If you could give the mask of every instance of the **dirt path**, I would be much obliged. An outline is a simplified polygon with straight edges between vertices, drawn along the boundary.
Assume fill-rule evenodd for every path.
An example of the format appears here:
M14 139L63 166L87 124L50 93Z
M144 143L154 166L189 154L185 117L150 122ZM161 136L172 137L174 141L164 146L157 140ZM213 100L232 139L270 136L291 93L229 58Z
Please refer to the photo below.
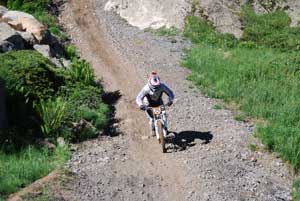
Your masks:
M259 151L251 152L248 148L251 137L251 126L233 121L233 114L227 110L212 110L215 101L203 96L185 79L188 74L187 70L180 67L180 59L183 53L182 49L189 46L188 42L178 37L177 42L173 43L166 38L158 37L132 27L112 13L105 13L102 8L106 0L70 0L63 8L61 20L84 58L91 62L98 74L103 77L105 89L112 92L120 92L122 96L116 106L116 117L119 121L118 128L123 134L119 136L102 140L95 140L83 143L78 150L74 153L69 165L71 170L76 174L76 180L68 184L68 192L63 193L64 200L204 200L290 200L291 178L285 165L277 158L269 154ZM150 70L158 70L163 78L175 91L177 98L175 106L170 110L170 126L172 131L178 133L177 146L182 146L182 139L186 142L188 148L181 151L162 154L155 139L142 139L149 131L147 122L144 114L136 109L134 98L144 83L146 75Z

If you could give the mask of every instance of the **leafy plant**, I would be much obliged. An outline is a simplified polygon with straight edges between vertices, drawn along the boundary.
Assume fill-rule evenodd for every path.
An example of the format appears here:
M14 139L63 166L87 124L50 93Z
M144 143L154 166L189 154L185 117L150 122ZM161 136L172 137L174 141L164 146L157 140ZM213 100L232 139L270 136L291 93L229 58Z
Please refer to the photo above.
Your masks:
M154 31L154 33L160 36L175 36L179 34L179 30L175 27L172 27L168 28L164 26L162 27L161 27L158 29Z
M291 21L289 17L286 12L280 10L273 12L261 15L257 15L250 7L243 7L243 13L242 17L245 27L244 32L242 40L255 42L256 44L270 47L286 51L295 50L300 50L300 27L289 27L290 21Z
M66 117L66 113L68 110L68 106L67 102L66 102L59 97L53 100L49 99L45 101L43 100L42 100L37 104L36 105L37 110L43 122L41 129L45 137L53 138L55 139L59 136L58 132L62 125Z
M71 60L79 58L78 57L77 50L75 46L71 44L69 46L68 44L65 48L65 53L67 57L67 58L71 59Z
M0 57L1 62L0 65L0 78L4 80L6 88L10 95L13 96L19 94L23 95L26 99L26 102L31 101L48 98L54 95L56 90L58 90L59 86L63 84L63 78L56 75L55 71L55 67L48 59L44 57L40 54L34 51L24 50L25 51L9 52L11 53L1 54Z
M237 46L238 42L238 41L233 35L229 34L221 34L215 31L212 25L200 18L195 16L188 16L186 20L186 23L184 31L184 35L185 37L190 38L193 43L198 43L205 42L209 44L218 46L231 48Z
M74 82L78 82L82 83L86 85L93 85L95 81L95 77L93 69L92 69L90 64L85 60L83 59L74 59L72 62L70 71L69 72L71 78Z

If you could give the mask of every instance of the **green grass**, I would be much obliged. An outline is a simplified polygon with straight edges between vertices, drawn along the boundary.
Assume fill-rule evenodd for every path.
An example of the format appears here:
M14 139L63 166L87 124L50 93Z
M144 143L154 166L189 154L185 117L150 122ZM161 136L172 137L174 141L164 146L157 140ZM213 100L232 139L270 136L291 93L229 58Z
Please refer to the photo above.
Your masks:
M213 109L218 110L222 109L224 107L222 105L218 104L217 104L213 106Z
M295 201L300 201L300 180L298 179L296 179L293 184L293 189L292 193L293 199Z
M180 33L178 29L175 27L166 28L165 26L163 27L162 27L154 31L155 34L161 36L175 36L179 34Z
M27 185L40 178L46 175L55 168L59 167L69 158L69 154L68 147L59 147L55 149L53 153L51 153L45 149L40 149L29 147L18 153L12 154L8 154L0 153L0 199L4 199L8 195Z
M253 150L253 152L257 150L257 145L256 144L252 144L252 143L248 145L248 147L252 152Z
M260 16L250 16L255 18L246 17L245 22L245 32L242 41L239 41L215 32L210 25L195 17L188 17L184 35L193 41L194 47L188 51L188 54L182 64L193 71L189 79L190 79L208 95L215 98L220 98L228 102L233 101L239 105L243 115L265 120L264 125L258 125L257 134L268 148L280 154L282 158L290 162L294 169L298 170L300 166L300 100L300 55L298 51L292 51L297 49L297 41L300 37L300 32L293 32L294 28L289 28L286 23L289 23L284 13L278 11L278 13L262 16L265 18L264 23L273 25L264 25L265 32L270 32L275 29L272 35L265 34L261 35L263 21L255 22L255 19L262 20ZM296 42L287 43L281 43L283 40L279 40L277 36L281 36L286 40L296 40ZM268 42L261 40L260 37L270 37ZM237 120L242 120L242 117L236 117ZM282 31L287 34L282 36ZM281 42L280 47L276 42ZM273 27L278 27L278 31ZM296 39L292 38L297 35Z

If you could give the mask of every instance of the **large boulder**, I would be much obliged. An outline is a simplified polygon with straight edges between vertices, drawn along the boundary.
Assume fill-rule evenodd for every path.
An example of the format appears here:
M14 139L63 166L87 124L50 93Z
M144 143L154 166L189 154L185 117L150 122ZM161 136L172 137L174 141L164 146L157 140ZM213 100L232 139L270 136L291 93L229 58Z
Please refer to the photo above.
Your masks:
M242 28L242 24L240 20L240 17L236 14L239 13L241 9L240 5L240 1L220 0L200 0L198 6L198 12L201 13L201 17L203 17L212 23L216 28L219 32L232 34L236 37L239 38L243 35Z
M42 41L45 36L47 29L44 25L37 20L33 18L23 17L24 18L20 18L18 21L22 26L23 30L25 30L25 31L33 34L36 39L40 42Z
M7 41L13 44L14 44L14 49L19 50L24 49L25 47L24 41L21 35L7 24L3 22L0 22L0 41Z
M19 11L9 11L5 13L2 17L4 20L9 21L19 21L20 19L25 17L26 18L36 19L33 16L27 13Z
M296 26L300 26L300 1L298 0L283 0L285 1L279 0L254 0L252 3L254 9L256 13L267 13L272 12L276 10L285 10L291 19L291 24L289 25L293 27Z
M2 20L5 21L12 27L16 30L19 31L25 31L31 33L35 37L38 42L40 42L44 39L46 32L47 28L41 23L31 15L27 13L19 11L8 11L3 15Z
M28 32L18 31L18 32L22 37L26 43L27 45L28 46L33 47L33 45L37 44L37 40L35 38L32 34Z
M182 29L184 26L184 19L191 9L191 5L189 4L187 0L109 0L105 6L105 11L111 10L117 12L120 16L128 21L132 25L138 27L142 29L150 27L153 28L159 28L163 26L169 27L173 26Z
M0 19L6 12L7 14L8 10L6 7L0 5Z

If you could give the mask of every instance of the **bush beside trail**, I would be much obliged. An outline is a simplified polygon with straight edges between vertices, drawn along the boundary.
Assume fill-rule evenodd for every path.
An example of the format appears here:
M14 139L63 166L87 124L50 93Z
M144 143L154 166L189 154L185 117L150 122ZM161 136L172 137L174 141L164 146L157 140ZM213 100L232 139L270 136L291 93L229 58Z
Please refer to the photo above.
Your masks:
M29 50L13 51L6 53L0 54L0 80L4 87L6 97L5 102L8 121L5 129L0 130L0 200L6 198L6 196L29 184L35 180L47 174L53 169L61 166L69 157L68 142L78 142L98 136L107 125L110 119L110 111L107 105L101 100L104 92L100 82L96 80L92 67L88 62L80 58L76 52L76 48L71 45L63 44L65 48L64 57L70 60L69 68L59 68L50 60L34 50ZM16 1L7 0L7 5L10 9L21 10L32 14L42 22L46 24L52 33L60 37L61 41L67 40L65 33L61 32L54 16L48 12L51 0L27 1L20 0ZM53 150L45 146L45 142L49 143L56 144L58 137L63 137L67 142L65 146L58 146Z

